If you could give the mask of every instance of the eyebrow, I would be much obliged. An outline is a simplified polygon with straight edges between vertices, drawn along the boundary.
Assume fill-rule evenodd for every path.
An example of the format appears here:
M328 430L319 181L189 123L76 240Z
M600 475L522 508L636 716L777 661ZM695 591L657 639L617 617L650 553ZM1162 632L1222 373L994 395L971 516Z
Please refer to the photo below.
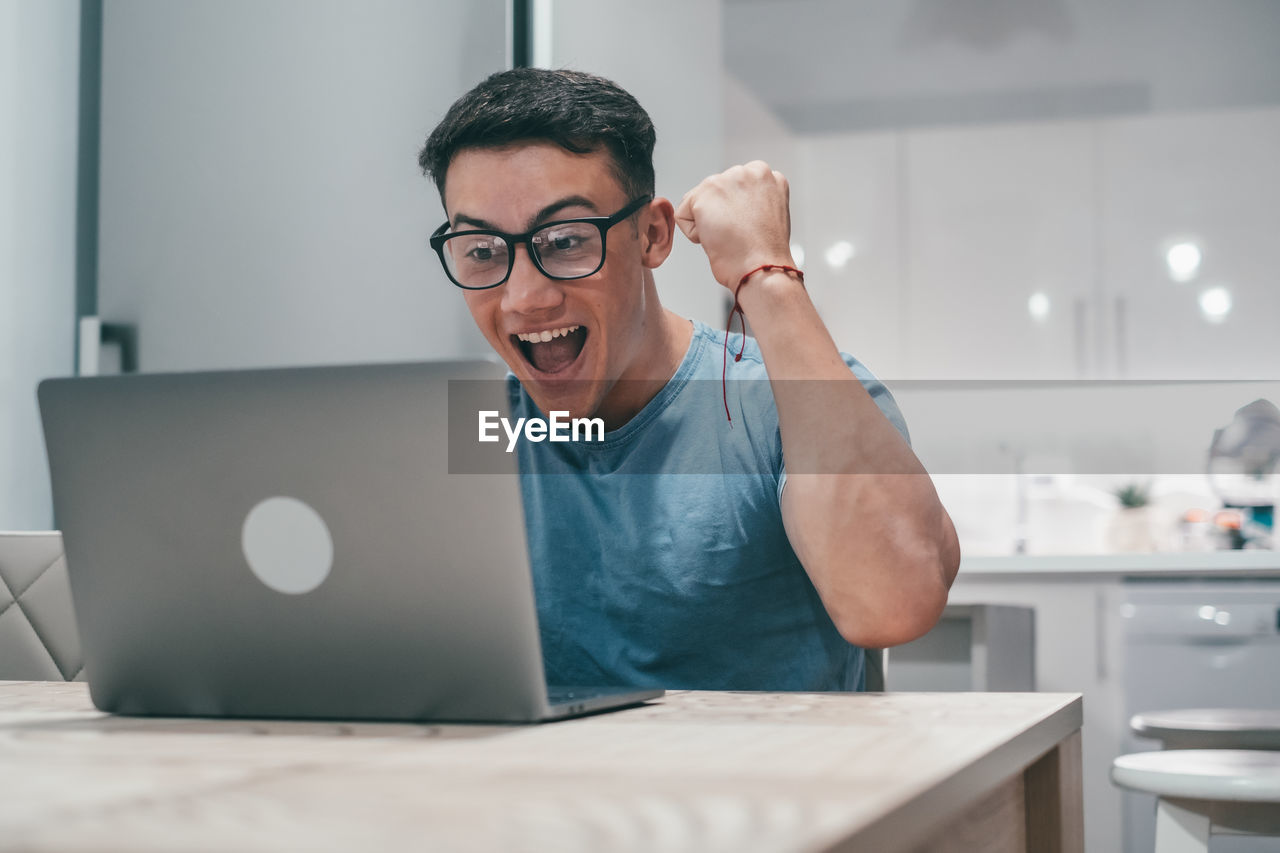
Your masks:
M566 208L578 206L587 208L596 213L600 213L596 205L584 196L576 195L563 198L545 206L528 222L528 230L532 230ZM461 224L466 224L479 229L501 231L496 226L481 218L460 213L455 216L452 227L456 229Z

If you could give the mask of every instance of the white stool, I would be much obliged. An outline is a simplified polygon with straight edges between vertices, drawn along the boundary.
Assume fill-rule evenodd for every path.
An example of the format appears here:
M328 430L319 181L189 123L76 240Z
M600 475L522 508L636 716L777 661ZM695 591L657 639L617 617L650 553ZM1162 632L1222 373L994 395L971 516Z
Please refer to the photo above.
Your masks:
M1139 753L1119 756L1113 762L1112 781L1119 786L1158 796L1155 853L1207 853L1210 834L1280 835L1280 752L1257 750L1192 750L1188 749Z
M1280 710L1268 710L1214 708L1161 711L1141 713L1133 716L1130 721L1131 729L1137 736L1161 740L1165 749L1251 749L1280 750Z

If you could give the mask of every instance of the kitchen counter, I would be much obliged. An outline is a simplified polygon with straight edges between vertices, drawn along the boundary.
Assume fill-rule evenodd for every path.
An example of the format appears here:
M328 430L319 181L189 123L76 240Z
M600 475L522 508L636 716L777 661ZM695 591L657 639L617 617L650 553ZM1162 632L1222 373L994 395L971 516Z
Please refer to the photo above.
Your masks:
M1023 555L962 557L960 576L985 576L1050 575L1127 577L1156 576L1164 577L1193 576L1256 578L1280 577L1280 552L1272 550L1239 551L1095 554L1073 555Z

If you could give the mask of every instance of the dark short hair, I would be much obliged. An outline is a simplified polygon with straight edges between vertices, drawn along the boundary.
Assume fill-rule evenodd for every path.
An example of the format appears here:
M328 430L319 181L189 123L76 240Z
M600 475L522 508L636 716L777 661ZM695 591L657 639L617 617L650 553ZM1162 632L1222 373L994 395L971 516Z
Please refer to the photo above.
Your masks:
M657 137L650 117L633 96L608 79L580 71L518 68L494 73L456 101L429 136L417 159L424 173L432 177L443 199L446 173L451 160L461 150L469 148L498 148L521 142L548 141L576 154L608 150L615 174L629 198L654 193L653 149Z

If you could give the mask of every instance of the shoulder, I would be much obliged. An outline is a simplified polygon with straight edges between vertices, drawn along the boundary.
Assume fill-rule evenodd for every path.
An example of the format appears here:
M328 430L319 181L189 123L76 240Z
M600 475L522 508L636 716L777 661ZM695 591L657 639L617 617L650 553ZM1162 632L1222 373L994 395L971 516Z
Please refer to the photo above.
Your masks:
M695 342L715 351L716 358L705 357L701 360L703 377L720 380L722 376L731 381L748 380L768 380L768 371L755 338L712 328L695 320ZM841 358L854 376L858 379L883 413L909 443L910 439L905 420L889 388L861 361L849 353L840 351ZM748 384L756 393L746 392L747 399L757 398L757 402L772 402L773 396L767 382Z
M718 382L724 374L729 379L768 379L762 354L756 340L743 334L715 328L694 319L693 341L691 346L703 348L699 360L699 378L715 378Z
M865 365L853 356L841 351L841 357L854 375L859 380L885 416L899 432L910 445L910 434L903 415L888 387Z

